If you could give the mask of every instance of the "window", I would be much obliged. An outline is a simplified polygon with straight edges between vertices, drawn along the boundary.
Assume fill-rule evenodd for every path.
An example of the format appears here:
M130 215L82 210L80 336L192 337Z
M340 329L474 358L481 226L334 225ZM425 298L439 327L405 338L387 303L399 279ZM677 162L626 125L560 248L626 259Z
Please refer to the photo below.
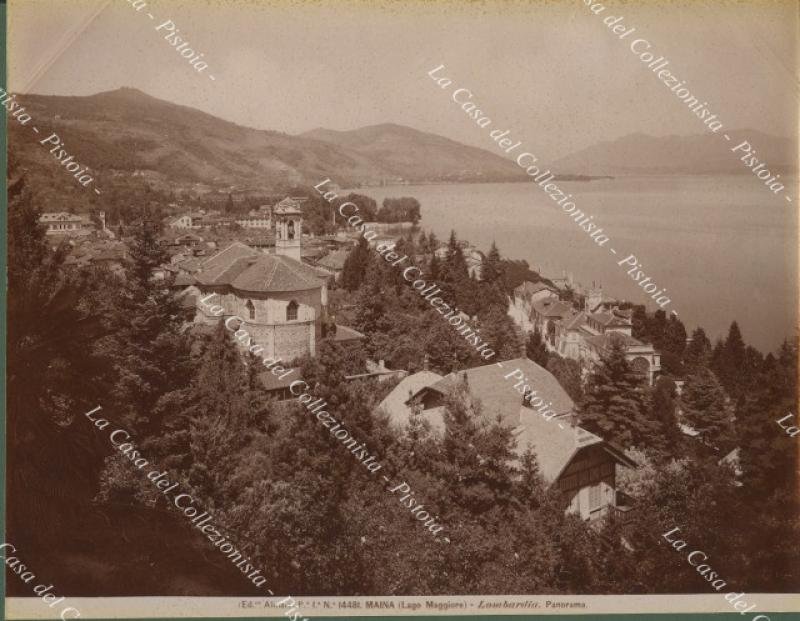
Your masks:
M589 488L589 507L590 511L600 508L601 502L601 484L597 484L593 485Z
M295 301L291 301L287 306L286 311L286 317L287 321L297 320L298 314L298 305Z
M249 319L251 320L255 320L255 308L251 300L248 300L245 306L246 306L247 309L249 314Z
M295 236L295 230L294 221L289 219L287 231L287 236L289 240L293 240Z

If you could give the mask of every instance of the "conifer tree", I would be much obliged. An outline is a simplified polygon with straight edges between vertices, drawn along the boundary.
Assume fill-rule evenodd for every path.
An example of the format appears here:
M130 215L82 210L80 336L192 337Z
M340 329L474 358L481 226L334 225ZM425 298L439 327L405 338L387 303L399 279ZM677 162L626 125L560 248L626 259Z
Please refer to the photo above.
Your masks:
M495 356L490 359L492 361L513 359L522 356L525 349L523 343L521 330L507 314L504 308L493 304L480 321L481 338L495 351Z
M369 336L375 333L387 333L391 326L391 321L388 316L384 292L386 288L381 267L374 258L367 268L364 285L360 288L356 303L355 328Z
M633 307L632 322L632 336L637 339L649 342L651 341L647 329L647 323L648 319L645 307L642 305L637 305Z
M651 418L657 422L660 428L651 445L660 448L663 440L663 455L676 457L681 439L681 433L678 423L676 409L677 409L676 400L675 382L667 377L660 377L656 382L653 391L651 404L652 410Z
M681 402L683 416L689 426L698 432L704 441L713 446L719 446L725 438L725 434L730 431L730 414L727 410L725 394L720 383L713 372L708 367L701 367L693 374L688 377L682 391Z
M469 275L467 265L457 238L454 231L452 231L448 241L446 257L440 271L440 280L444 295L444 298L455 303L465 298L465 293L469 288Z
M535 362L541 366L546 368L548 363L549 355L540 331L536 325L533 332L529 333L526 343L526 357Z
M428 245L430 253L435 254L435 252L439 247L439 241L437 237L433 231L429 231L428 238Z
M518 471L514 464L513 442L510 430L483 420L481 404L470 395L467 381L457 375L457 383L447 399L444 412L445 432L442 443L443 455L437 471L438 476L450 485L448 501L462 511L474 514L481 514L493 508L511 505L516 502L513 492Z
M686 332L683 323L676 317L672 315L664 326L664 331L660 340L661 344L661 364L664 372L671 375L679 377L683 376L685 371L681 362L686 346Z
M697 369L700 365L707 365L710 363L711 349L711 344L702 327L698 327L692 333L690 342L685 350L683 362L686 368L690 373Z
M365 238L361 235L356 246L348 255L344 263L341 278L341 285L349 291L355 291L363 284L367 268L370 261L370 252L369 247Z
M797 465L796 439L790 437L776 421L783 419L783 426L797 426L796 392L797 388L797 342L784 341L777 359L768 355L763 369L752 386L736 406L736 427L743 481L748 495L761 501L781 490L796 487ZM788 414L795 414L786 420Z
M580 408L579 417L581 426L609 441L619 443L622 447L645 446L658 426L648 417L649 407L643 378L632 370L625 358L625 352L621 343L615 339L610 349L602 358L588 378L583 401Z
M107 299L106 323L111 334L98 343L98 351L110 361L116 380L114 409L125 424L138 433L149 435L156 433L159 419L152 413L160 396L187 384L191 373L189 362L189 340L183 333L184 326L191 318L194 309L186 309L180 300L168 289L169 281L160 281L153 278L153 270L168 261L165 251L157 245L154 227L147 220L137 229L130 253L130 261L126 266L124 286L121 295Z
M441 264L439 258L434 254L431 258L429 265L428 272L429 279L432 281L437 282L440 280L441 268Z
M97 270L92 282L90 273L70 274L63 269L65 246L52 251L39 221L40 210L33 200L24 176L19 174L12 161L9 168L8 201L8 261L7 410L6 437L9 463L7 492L9 497L8 528L17 545L46 548L81 517L83 503L90 501L94 491L94 475L101 466L104 447L87 433L82 413L92 408L107 394L108 386L102 383L102 361L91 355L92 342L102 333L98 308L93 304L99 287L109 291L115 282L104 271Z
M731 325L727 336L720 352L715 352L714 364L713 368L723 386L732 398L738 397L744 390L743 381L744 377L743 372L746 348L738 324L734 321Z
M495 242L493 240L490 250L483 262L481 273L482 280L487 283L494 283L500 281L501 286L502 284L503 275L502 266L502 261L501 256Z

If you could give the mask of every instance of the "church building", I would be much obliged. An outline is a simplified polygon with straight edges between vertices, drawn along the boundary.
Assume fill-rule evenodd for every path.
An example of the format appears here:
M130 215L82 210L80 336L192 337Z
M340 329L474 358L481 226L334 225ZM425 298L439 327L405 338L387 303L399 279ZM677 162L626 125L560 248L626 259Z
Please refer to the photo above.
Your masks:
M273 210L276 232L275 254L266 254L240 242L234 242L204 261L195 275L197 293L196 323L213 324L224 321L229 328L246 330L255 342L263 347L262 357L276 357L288 362L305 355L314 355L328 318L327 312L328 298L327 283L328 275L301 262L302 211L291 200L283 200ZM355 340L362 338L360 334L352 330L339 328ZM223 315L213 315L210 309L214 305L223 307ZM217 294L203 303L199 302L212 294Z

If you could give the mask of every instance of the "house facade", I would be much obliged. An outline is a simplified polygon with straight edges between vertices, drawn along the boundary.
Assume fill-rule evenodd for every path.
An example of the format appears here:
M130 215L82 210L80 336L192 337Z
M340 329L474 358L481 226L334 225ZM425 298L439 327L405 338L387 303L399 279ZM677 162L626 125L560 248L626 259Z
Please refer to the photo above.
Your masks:
M521 457L528 449L535 454L541 475L548 485L561 491L565 510L590 522L621 511L616 485L618 467L637 467L623 452L575 423L575 404L549 372L526 357L503 362L501 368L494 364L456 372L444 377L427 370L406 377L386 396L378 408L395 428L403 429L415 415L427 422L433 433L441 435L445 433L444 402L450 392L461 384L472 398L481 403L480 414L487 423L497 422L510 429L516 441L516 454ZM523 374L528 385L534 388L545 401L551 403L556 415L547 420L527 401L523 401L513 382L505 377L516 368Z
M46 213L42 213L38 223L45 226L47 235L85 235L90 233L95 227L89 218L65 212L50 212Z
M270 230L272 227L272 220L268 211L266 212L255 210L251 210L247 216L237 217L234 222L243 228L262 229Z
M594 290L587 296L584 310L576 310L572 303L560 300L552 288L530 283L524 283L514 291L508 314L527 332L539 329L548 350L581 363L584 374L588 374L606 352L616 343L622 345L627 360L636 372L646 379L649 385L653 385L661 371L660 354L650 345L642 342L632 336L632 311L619 309L617 305L604 302L601 291Z

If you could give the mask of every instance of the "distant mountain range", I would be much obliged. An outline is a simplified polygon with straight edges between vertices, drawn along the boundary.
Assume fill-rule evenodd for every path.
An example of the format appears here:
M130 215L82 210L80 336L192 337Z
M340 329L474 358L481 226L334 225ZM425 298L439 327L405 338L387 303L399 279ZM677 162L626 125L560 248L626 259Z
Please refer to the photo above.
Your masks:
M298 136L240 126L192 108L157 99L135 89L123 88L86 97L27 95L18 97L41 129L55 131L63 140L65 149L79 162L101 171L135 172L168 182L201 183L220 187L238 186L273 188L282 184L317 183L329 177L341 186L398 182L479 181L525 180L525 175L513 162L493 153L399 125L385 124L347 132L317 130ZM29 129L10 122L12 148L41 162L50 157L46 149L37 145Z
M752 130L725 131L732 140L726 141L722 134L707 133L699 135L655 137L640 133L631 134L612 141L599 143L553 162L552 169L563 173L579 173L591 175L669 174L723 174L749 172L740 160L741 152L732 153L730 149L746 140L754 147L758 161L766 161L768 169L774 173L796 169L796 153L793 141Z
M346 151L357 153L367 158L383 170L390 171L396 176L408 180L452 180L521 181L527 178L523 171L510 159L479 148L468 146L440 136L399 125L389 123L347 131L337 131L319 128L305 133L300 136L331 144Z
M66 175L52 175L53 160L48 148L38 145L29 125L36 124L42 132L54 131L64 140L64 148L78 162L113 178L137 175L169 189L189 186L222 189L274 190L279 187L314 184L328 177L342 187L399 183L522 181L530 180L511 158L397 124L383 124L347 131L316 129L296 136L241 126L192 108L157 99L135 89L123 88L86 97L27 95L17 97L34 119L26 128L9 119L9 145L13 156L57 184L75 182ZM793 166L792 141L753 131L727 132L735 140L727 144L720 135L653 137L638 133L595 145L547 165L556 173L583 178L587 175L746 173L746 169L726 147L748 138L775 173Z

